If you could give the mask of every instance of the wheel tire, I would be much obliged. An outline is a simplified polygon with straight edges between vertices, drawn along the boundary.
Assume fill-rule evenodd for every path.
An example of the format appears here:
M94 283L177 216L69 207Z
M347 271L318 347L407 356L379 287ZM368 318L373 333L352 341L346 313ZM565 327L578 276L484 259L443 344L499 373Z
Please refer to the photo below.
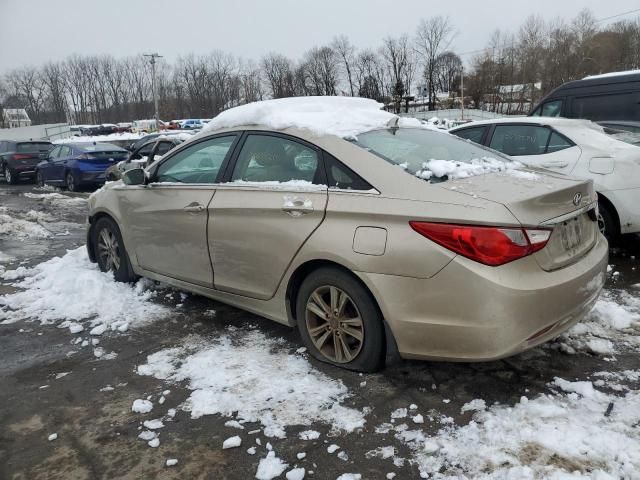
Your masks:
M15 175L10 168L5 166L4 173L6 183L14 185L17 184L18 180L17 175Z
M36 184L41 187L45 187L45 183L43 179L42 174L40 171L37 171L36 174Z
M598 207L599 214L598 217L598 226L600 230L610 243L616 241L620 235L620 229L615 214L611 211L610 207L602 202L599 202Z
M333 267L324 267L310 273L301 284L296 301L297 325L304 343L313 356L321 361L352 370L364 372L374 372L382 367L384 356L384 331L383 318L373 298L367 289L351 275L340 269ZM331 311L331 304L336 305L343 299L342 294L346 294L341 314L323 318L307 308L308 303L317 312ZM317 295L325 300L323 309L316 300ZM359 334L360 340L351 334L345 333L345 330ZM331 300L335 293L336 302ZM329 335L323 341L321 337ZM353 323L344 324L345 320ZM359 317L360 325L356 323ZM321 342L321 347L316 345Z
M91 237L92 245L100 270L104 272L112 272L116 281L123 282L134 282L137 278L131 266L119 228L114 221L106 217L102 217L97 220L93 228Z
M68 191L73 192L74 192L78 191L78 187L75 181L75 179L72 173L68 172L65 179L66 180L66 184Z

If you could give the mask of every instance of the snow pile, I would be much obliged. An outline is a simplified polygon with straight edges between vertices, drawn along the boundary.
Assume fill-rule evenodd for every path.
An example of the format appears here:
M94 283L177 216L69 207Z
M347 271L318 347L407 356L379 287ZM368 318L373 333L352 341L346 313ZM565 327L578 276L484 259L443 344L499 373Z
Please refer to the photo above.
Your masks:
M34 238L41 239L48 238L52 236L51 232L36 222L17 218L6 214L6 208L3 208L0 212L0 236L6 236L21 239Z
M352 138L365 131L384 127L397 116L381 109L383 105L371 99L348 97L318 97L310 96L276 99L251 103L224 111L212 120L203 128L203 132L248 125L259 125L278 130L289 128L307 129L318 135L333 135L345 138ZM401 118L400 125L421 126L420 120Z
M265 458L261 459L259 463L255 478L259 480L271 480L281 475L285 471L288 466L289 465L275 455L276 452L270 451Z
M285 427L293 425L309 425L317 421L328 423L337 431L352 431L363 426L365 422L363 412L343 406L342 402L349 396L347 389L341 381L332 379L312 367L305 358L288 354L284 340L273 340L258 331L229 329L229 333L224 334L211 341L196 337L187 339L183 346L163 350L149 356L146 364L138 367L137 373L175 382L187 381L192 393L183 407L194 418L212 414L235 415L240 422L260 422L264 427L264 434L269 437L285 438Z
M137 326L165 317L168 312L167 308L148 302L153 293L147 289L148 281L140 280L134 287L128 284L115 282L111 274L101 272L96 264L89 261L85 247L69 250L63 257L55 257L32 268L23 270L24 279L14 285L23 290L0 297L0 323L10 323L25 319L37 319L43 324L51 323L58 320L66 320L59 326L71 326L74 321L89 320L92 327L102 324L113 330L131 326Z
M612 290L603 290L602 294L592 310L584 319L569 330L558 339L561 349L567 353L585 352L604 355L616 353L621 350L629 350L636 351L640 350L640 299L624 291Z
M636 427L640 419L640 393L634 390L623 397L611 396L596 390L590 382L572 382L557 378L551 385L562 391L557 394L542 395L532 401L523 396L515 406L495 406L475 413L471 422L461 428L454 425L445 426L431 438L418 431L403 431L396 435L415 449L415 459L423 476L431 478L570 478L600 478L634 478L640 468L640 436ZM608 416L606 414L612 402L613 407Z
M41 200L43 204L48 205L68 207L87 204L87 200L85 197L71 196L64 195L56 192L52 193L45 193L41 194L31 193L23 193L25 197L33 199Z
M516 178L528 180L536 180L540 177L533 172L518 171L524 166L517 162L500 160L488 157L485 157L477 159L473 159L469 162L465 162L452 160L441 160L433 159L423 163L422 168L414 174L420 178L428 180L433 177L441 178L446 177L450 179L459 179L492 173L504 173L515 176Z

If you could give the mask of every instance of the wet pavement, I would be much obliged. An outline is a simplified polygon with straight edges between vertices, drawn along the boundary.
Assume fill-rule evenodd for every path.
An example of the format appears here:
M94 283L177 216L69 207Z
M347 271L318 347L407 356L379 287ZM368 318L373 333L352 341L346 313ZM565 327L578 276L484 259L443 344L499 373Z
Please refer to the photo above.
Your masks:
M245 448L221 450L223 440L237 433L223 424L230 418L213 414L192 420L188 413L179 410L174 420L163 428L160 447L151 448L137 438L140 431L140 415L130 411L133 400L151 395L157 398L167 386L155 378L137 375L135 367L145 362L149 354L175 345L191 333L213 340L235 326L241 331L256 327L268 337L285 339L282 348L293 353L302 344L296 331L226 305L190 294L175 315L146 327L131 330L125 335L103 335L100 340L104 350L118 352L115 360L97 359L90 349L76 349L68 330L25 320L0 327L0 479L113 479L117 478L234 479L253 479L261 455L248 455ZM281 457L294 464L297 452L306 451L307 457L300 464L315 472L304 478L334 479L344 472L359 472L364 479L385 478L386 472L395 472L398 478L419 478L418 467L410 462L412 451L390 433L376 433L376 427L389 421L389 412L415 403L421 412L437 412L462 425L470 421L472 412L459 413L463 404L480 397L487 403L515 404L524 394L530 397L549 391L548 384L556 377L581 380L598 371L620 371L639 368L637 353L632 351L611 356L582 353L569 355L553 343L502 361L475 364L402 361L376 374L361 375L328 366L308 358L314 368L344 383L352 395L344 405L369 409L364 429L348 434L333 434L325 424L287 428L287 439L268 439ZM86 207L79 202L49 203L42 198L27 198L24 193L52 193L29 185L8 186L0 181L0 205L11 215L25 215L31 210L52 216L56 220L38 222L52 233L48 238L14 238L0 236L0 252L15 258L6 270L35 265L84 244ZM633 237L624 239L620 247L613 250L610 263L618 275L609 277L608 285L635 294L632 285L640 283L640 241ZM173 385L164 407L178 409L191 392L184 385ZM367 458L366 453L384 445L394 445L397 458L408 459L395 465L389 459ZM320 439L302 444L296 433L311 428L322 433ZM347 461L327 453L327 445L335 442L349 452ZM0 296L15 291L10 281L0 281ZM174 307L177 301L160 294L155 301ZM435 433L441 425L427 422L422 427L426 433ZM176 467L166 468L166 458L180 459ZM248 442L246 432L261 426L245 424L244 442ZM48 434L56 432L59 439L48 442ZM204 313L211 309L217 311L214 318ZM81 193L69 196L83 198L89 195ZM56 379L57 373L72 373Z

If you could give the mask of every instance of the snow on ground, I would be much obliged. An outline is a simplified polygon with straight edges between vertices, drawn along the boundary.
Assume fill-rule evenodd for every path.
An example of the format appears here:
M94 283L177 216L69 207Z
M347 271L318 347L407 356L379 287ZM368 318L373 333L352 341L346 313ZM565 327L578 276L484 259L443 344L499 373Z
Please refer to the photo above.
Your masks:
M428 436L421 430L396 431L396 437L408 443L415 451L415 460L424 476L438 479L453 478L514 479L555 478L597 478L601 479L634 478L640 470L640 434L637 427L640 417L640 392L632 391L621 397L610 395L595 389L590 381L573 382L557 378L550 386L558 393L544 394L532 399L523 398L515 406L497 405L477 411L468 425L460 426L445 422L435 436Z
M186 338L182 346L163 350L149 356L146 364L138 366L138 373L174 382L185 381L192 392L183 409L190 412L193 419L204 415L219 414L232 417L236 413L236 419L242 422L261 422L267 437L286 438L286 427L296 425L310 425L316 422L328 423L336 431L351 432L363 426L365 421L363 412L341 405L350 395L341 380L335 380L314 369L304 357L288 354L285 340L269 338L257 330L246 331L229 328L227 332L211 340L195 337Z
M568 353L584 352L605 355L615 354L616 352L629 350L640 351L640 298L630 295L627 291L607 289L603 291L593 310L584 319L569 330L556 341L562 350Z
M47 229L35 221L32 221L18 218L13 214L9 215L7 207L0 207L0 238L1 236L23 239L29 238L42 239L51 237L52 233Z
M85 205L87 204L87 198L79 196L68 196L55 192L38 194L40 193L32 193L28 192L23 194L27 198L39 200L45 205L49 205L67 207Z
M56 257L28 269L23 268L20 272L24 279L13 284L21 290L0 297L0 323L10 323L26 319L36 320L45 325L63 320L58 326L77 330L76 322L88 321L91 327L103 325L113 330L125 330L130 326L139 326L165 317L170 310L149 301L153 294L148 288L150 282L143 279L133 286L128 284L115 282L110 274L101 272L96 264L90 263L85 247L80 247L74 250L69 250L63 257Z
M246 125L261 125L275 129L297 128L310 130L318 135L334 135L345 138L353 138L358 134L372 129L385 127L389 121L399 117L382 109L383 105L373 100L363 98L343 97L316 97L310 96L269 100L247 104L224 111L212 120L203 128L203 132ZM421 122L417 119L401 118L400 125L421 126Z

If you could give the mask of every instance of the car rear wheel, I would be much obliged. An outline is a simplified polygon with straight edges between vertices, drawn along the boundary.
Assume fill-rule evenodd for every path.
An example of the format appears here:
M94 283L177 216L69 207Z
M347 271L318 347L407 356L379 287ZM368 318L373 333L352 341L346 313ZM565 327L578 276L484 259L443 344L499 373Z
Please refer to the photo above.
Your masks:
M72 173L68 172L66 176L66 183L67 189L71 192L76 192L78 189L75 179Z
M16 184L18 180L17 176L10 168L5 166L4 172L5 180L8 184Z
M299 290L296 307L298 329L303 340L311 353L320 360L335 365L358 371L373 372L381 368L384 352L384 331L382 317L372 297L365 287L349 274L337 268L327 267L312 272L303 282Z
M599 202L598 207L598 227L601 233L606 237L609 242L614 242L620 235L618 223L615 216L608 206L602 202Z
M112 272L116 281L125 282L132 282L137 279L131 267L129 259L118 226L109 218L104 217L97 220L92 232L92 238L93 248L100 270L104 272Z
M37 171L36 174L36 184L41 187L45 186L45 183L43 179L42 174L40 171Z

